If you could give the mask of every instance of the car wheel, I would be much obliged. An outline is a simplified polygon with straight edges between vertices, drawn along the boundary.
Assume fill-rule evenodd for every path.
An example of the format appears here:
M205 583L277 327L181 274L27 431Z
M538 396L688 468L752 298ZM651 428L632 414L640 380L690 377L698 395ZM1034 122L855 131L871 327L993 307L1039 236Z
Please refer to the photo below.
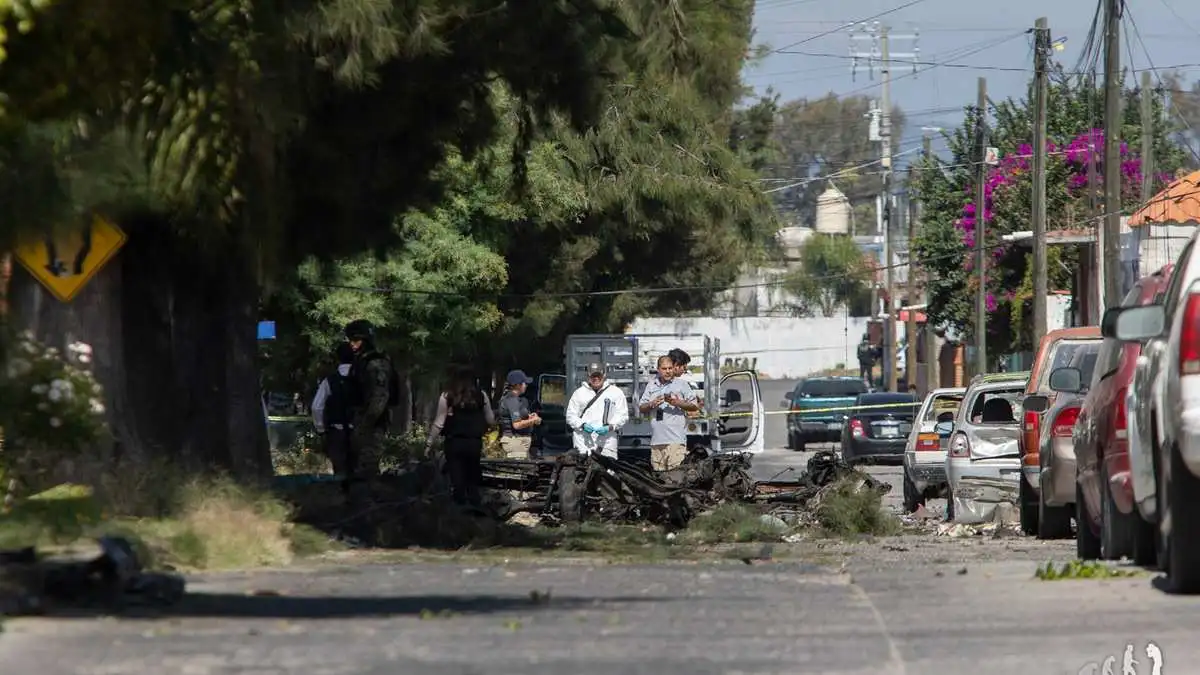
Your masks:
M1038 534L1039 512L1038 496L1023 474L1020 478L1019 491L1019 513L1021 529L1026 536L1034 536Z
M1133 538L1136 514L1122 514L1116 506L1112 496L1108 473L1105 463L1101 461L1100 473L1101 509L1100 546L1102 560L1118 560L1124 557L1132 557L1134 546Z
M1169 514L1171 529L1167 539L1168 577L1172 590L1177 593L1186 594L1200 593L1200 480L1191 473L1183 463L1177 448L1170 448L1169 453L1170 471L1165 480L1167 489Z
M1053 506L1045 503L1044 494L1039 490L1038 499L1037 538L1044 540L1069 538L1071 533L1071 519L1073 512L1068 506Z
M903 477L903 505L906 513L910 513L914 512L925 503L924 497L917 489L906 470Z
M1082 487L1076 482L1075 512L1076 528L1076 553L1078 559L1086 561L1099 559L1101 554L1101 544L1100 537L1093 532L1082 492Z
M1157 540L1158 536L1157 527L1152 523L1146 521L1135 511L1132 516L1135 520L1134 528L1132 557L1135 564L1142 566L1151 566L1156 564L1158 552Z

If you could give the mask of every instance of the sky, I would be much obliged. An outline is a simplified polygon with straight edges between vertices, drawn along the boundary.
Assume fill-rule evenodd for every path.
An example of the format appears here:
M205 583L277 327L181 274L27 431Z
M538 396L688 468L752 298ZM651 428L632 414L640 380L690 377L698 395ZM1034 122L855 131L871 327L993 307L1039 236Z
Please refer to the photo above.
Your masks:
M1006 0L987 2L980 0L757 0L754 22L756 42L775 50L768 57L747 69L744 79L759 91L771 86L786 100L821 97L829 93L879 95L879 76L871 78L863 61L852 79L850 29L843 26L894 9L877 20L890 28L892 59L901 60L897 53L917 51L919 73L914 76L912 62L892 64L892 102L904 109L908 120L901 151L919 146L922 126L953 128L962 122L962 107L975 104L978 77L986 77L989 98L1022 97L1032 72L1032 35L1025 34L1039 17L1047 17L1052 39L1066 38L1065 48L1052 57L1070 71L1084 46L1098 0ZM1128 0L1122 30L1121 67L1164 71L1171 65L1189 82L1200 77L1200 16L1187 0ZM870 40L858 40L855 47L862 52L870 48ZM1131 34L1130 17L1141 39ZM919 34L916 41L899 37ZM935 150L945 146L935 140Z

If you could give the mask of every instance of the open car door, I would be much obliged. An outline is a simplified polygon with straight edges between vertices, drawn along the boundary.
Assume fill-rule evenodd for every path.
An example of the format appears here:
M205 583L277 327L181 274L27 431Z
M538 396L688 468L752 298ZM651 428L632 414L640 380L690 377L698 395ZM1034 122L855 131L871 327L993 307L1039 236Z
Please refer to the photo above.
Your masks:
M534 406L543 420L542 424L534 427L533 433L535 445L539 448L540 455L544 457L561 454L571 449L573 441L565 419L565 409L570 393L567 389L567 376L557 374L540 374L537 379L537 388L534 400Z
M723 376L717 389L720 394L720 436L722 452L739 452L762 453L765 449L765 418L760 385L757 375L754 371L738 371Z

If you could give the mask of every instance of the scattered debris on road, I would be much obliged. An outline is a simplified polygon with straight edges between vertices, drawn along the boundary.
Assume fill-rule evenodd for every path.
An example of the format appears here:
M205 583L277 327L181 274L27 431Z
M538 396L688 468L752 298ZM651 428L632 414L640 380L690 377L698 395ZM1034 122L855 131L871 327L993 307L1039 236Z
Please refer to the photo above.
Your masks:
M751 474L751 455L694 456L678 469L657 473L631 463L602 456L565 455L550 461L485 460L484 484L495 491L508 492L512 499L501 498L500 518L507 521L525 513L537 513L540 521L578 522L591 515L607 522L641 522L682 528L700 514L724 503L741 503L760 507L764 526L779 528L781 534L796 526L818 524L820 505L837 489L886 494L892 486L852 470L833 453L825 451L810 457L806 471L793 481L755 481ZM512 495L531 495L524 501ZM527 515L518 522L529 523Z
M168 573L146 572L132 544L120 537L101 537L81 547L41 555L34 547L0 552L0 616L39 614L57 608L73 609L90 608L118 609L134 605L169 605L178 602L184 595L185 583L181 576Z

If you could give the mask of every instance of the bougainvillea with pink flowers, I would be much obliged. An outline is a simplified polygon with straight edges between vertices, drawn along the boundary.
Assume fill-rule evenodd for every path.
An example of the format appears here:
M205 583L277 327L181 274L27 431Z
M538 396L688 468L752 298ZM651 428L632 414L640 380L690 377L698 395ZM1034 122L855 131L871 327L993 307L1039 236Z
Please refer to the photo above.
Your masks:
M916 183L922 199L923 219L914 250L928 276L928 314L935 323L969 337L973 332L975 292L979 283L974 250L980 220L984 224L989 353L999 355L1030 349L1027 326L1032 294L1028 245L1006 245L1004 234L1031 230L1032 160L1030 112L1026 102L1007 100L989 110L990 145L999 148L1001 160L987 171L983 204L977 204L972 166L974 115L969 109L962 126L947 137L951 155L919 176ZM1047 149L1047 227L1052 230L1093 227L1091 203L1094 196L1101 208L1104 177L1104 133L1095 123L1100 111L1088 109L1103 98L1083 84L1059 82L1052 86ZM1120 166L1123 207L1130 212L1141 200L1142 164L1138 145L1120 144ZM1170 141L1170 129L1165 124L1155 130L1155 164L1162 173L1155 176L1156 190L1166 186L1185 159L1184 150ZM1071 290L1080 249L1069 246L1049 246L1048 254L1051 289ZM1140 138L1136 92L1126 92L1124 138Z

